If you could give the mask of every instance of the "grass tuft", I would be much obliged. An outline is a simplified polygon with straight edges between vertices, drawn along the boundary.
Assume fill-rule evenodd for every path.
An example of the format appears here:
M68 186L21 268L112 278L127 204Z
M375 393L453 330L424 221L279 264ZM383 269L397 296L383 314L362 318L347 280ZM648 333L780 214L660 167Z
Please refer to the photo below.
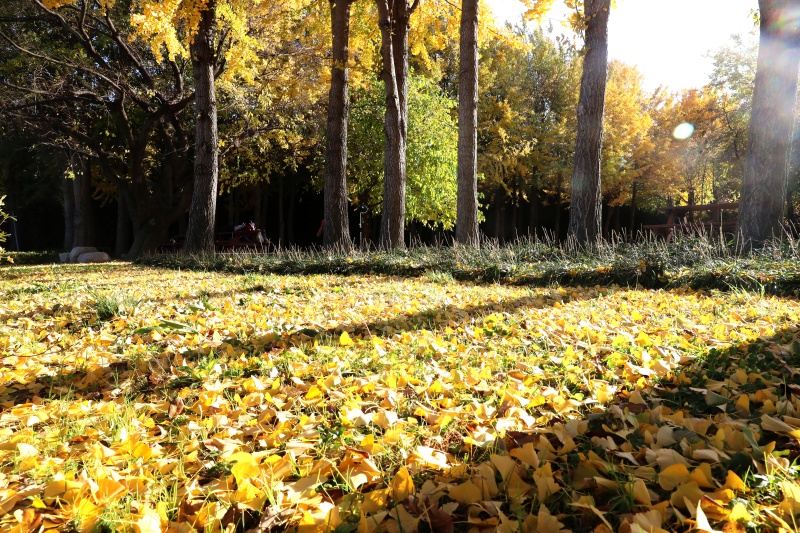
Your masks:
M560 244L551 237L527 237L505 245L486 239L479 249L460 246L436 246L416 245L407 249L389 251L377 249L364 250L278 249L268 254L236 253L190 256L172 254L147 256L136 261L144 265L181 269L249 274L309 275L316 274L423 276L439 284L451 280L546 287L551 285L574 286L616 285L656 289L689 286L696 289L745 290L778 295L800 295L800 274L796 267L800 254L800 244L790 236L769 243L757 252L739 255L728 242L707 235L680 236L669 243L642 235L632 241L622 235L587 247L570 240Z

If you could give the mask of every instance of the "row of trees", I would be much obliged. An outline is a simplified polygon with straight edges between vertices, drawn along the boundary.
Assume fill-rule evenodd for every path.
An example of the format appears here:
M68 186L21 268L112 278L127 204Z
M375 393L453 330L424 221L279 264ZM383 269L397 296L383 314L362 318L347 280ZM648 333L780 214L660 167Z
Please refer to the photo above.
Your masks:
M537 228L539 211L549 205L570 205L569 234L588 243L619 222L622 205L631 212L671 201L734 200L741 191L740 235L757 243L779 228L787 189L787 155L790 147L796 82L796 27L779 16L796 0L762 0L759 76L755 78L754 47L743 38L715 54L715 70L709 87L677 94L645 91L636 68L606 60L609 0L570 1L576 40L554 39L538 28L497 29L475 0L452 2L395 0L319 2L308 0L180 0L164 1L27 0L0 6L0 107L5 118L0 136L66 169L64 204L74 235L83 234L81 214L93 199L118 202L118 252L134 256L164 241L171 225L186 220L188 252L212 248L219 182L226 192L304 167L320 177L313 182L324 192L324 241L327 245L350 246L349 209L354 203L367 215L381 215L379 242L386 247L402 246L407 219L454 230L457 241L478 245L479 204L511 205L515 213L528 206L528 231ZM695 133L689 140L674 140L672 131L681 121L694 123ZM543 15L553 2L538 0L529 3L531 17ZM129 246L123 245L127 231L135 236Z

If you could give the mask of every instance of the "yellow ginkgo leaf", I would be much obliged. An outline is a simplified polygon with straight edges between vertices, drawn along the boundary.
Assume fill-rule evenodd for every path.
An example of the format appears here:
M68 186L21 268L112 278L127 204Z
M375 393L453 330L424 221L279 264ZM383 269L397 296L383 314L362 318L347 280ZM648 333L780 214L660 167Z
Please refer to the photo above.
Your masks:
M507 482L517 465L516 461L511 457L492 454L490 457L491 462L495 467L500 475L503 482Z
M257 478L261 475L261 470L258 465L258 464L251 454L243 452L232 454L229 460L234 463L230 470L239 486L243 481Z
M94 504L88 499L80 499L73 508L73 515L74 519L79 525L79 530L83 533L88 533L93 531L100 520L102 509Z
M729 489L735 491L746 491L747 487L741 479L734 471L728 470L726 480L723 489Z
M365 494L360 507L361 514L373 514L381 510L385 509L388 503L390 495L390 489L377 489L369 492Z
M458 502L465 505L470 505L478 503L482 500L482 491L469 480L455 487L450 488L448 492L449 497Z
M339 342L340 346L345 347L353 346L354 342L346 331L343 331L341 335L340 334Z
M391 483L392 493L393 499L397 501L403 501L415 493L415 486L407 467L403 466L398 471Z
M133 528L136 533L162 533L163 529L162 530L161 518L157 512L151 508L145 508L141 515L133 524Z
M728 517L728 520L736 522L737 521L744 521L746 522L752 520L752 516L749 512L744 504L740 502L735 504Z
M670 491L679 485L685 483L689 480L690 476L689 470L683 464L677 463L669 466L663 470L658 476L659 485L665 490Z
M687 502L695 507L702 497L703 498L704 494L695 481L691 481L677 487L675 491L671 494L670 501L671 504L676 507L687 508Z

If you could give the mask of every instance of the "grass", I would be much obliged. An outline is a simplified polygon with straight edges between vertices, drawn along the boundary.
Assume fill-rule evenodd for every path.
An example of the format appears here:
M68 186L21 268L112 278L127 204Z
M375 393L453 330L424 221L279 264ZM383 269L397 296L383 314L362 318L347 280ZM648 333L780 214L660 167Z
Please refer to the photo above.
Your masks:
M739 254L724 242L704 236L680 236L670 243L644 238L630 243L619 237L588 248L569 242L559 244L549 239L524 238L502 247L489 240L480 248L417 245L405 250L356 250L342 251L318 249L278 249L266 254L240 252L207 256L157 255L143 257L136 263L159 267L250 274L310 275L315 274L424 276L444 282L452 280L538 286L599 286L617 285L655 289L688 286L696 289L743 290L779 295L800 295L800 272L795 268L800 258L800 243L789 235L783 239L769 243L755 253Z

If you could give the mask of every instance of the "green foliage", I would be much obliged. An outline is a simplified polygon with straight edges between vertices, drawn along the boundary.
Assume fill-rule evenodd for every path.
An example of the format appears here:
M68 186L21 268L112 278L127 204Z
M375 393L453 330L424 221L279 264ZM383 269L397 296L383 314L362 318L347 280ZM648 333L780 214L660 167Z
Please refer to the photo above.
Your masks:
M442 92L433 80L412 75L409 85L409 114L407 164L406 221L417 221L429 227L440 226L445 230L454 227L456 211L457 126L451 112L456 103ZM348 188L353 203L367 206L374 213L380 213L382 208L383 176L383 159L380 155L384 150L385 137L383 126L385 103L385 88L377 81L353 92L349 128Z
M0 261L0 266L3 266L7 264L22 265L37 265L57 263L60 263L59 252L57 251L44 251L22 252L6 251L3 256L8 261Z
M486 178L483 184L484 192L498 199L508 198L517 205L532 194L541 194L554 203L560 203L568 197L572 158L574 149L576 110L580 71L580 63L573 47L550 36L540 29L532 30L525 27L512 30L518 46L509 46L505 40L497 38L489 42L482 51L481 90L479 117L479 170Z

